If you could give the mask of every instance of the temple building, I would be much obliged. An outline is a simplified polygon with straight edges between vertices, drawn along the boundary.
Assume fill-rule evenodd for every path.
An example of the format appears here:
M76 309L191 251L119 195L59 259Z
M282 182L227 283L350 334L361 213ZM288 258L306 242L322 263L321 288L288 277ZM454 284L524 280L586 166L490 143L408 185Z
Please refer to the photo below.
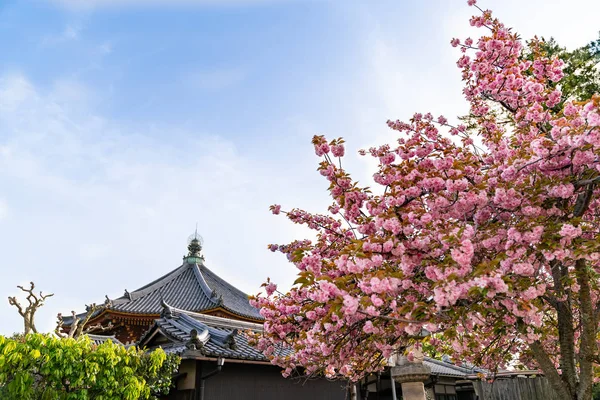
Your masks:
M204 258L201 254L203 239L196 233L189 238L188 255L184 256L182 265L163 276L134 291L125 291L124 295L115 299L106 298L104 305L98 308L87 322L87 326L99 325L106 326L110 324L114 327L102 334L114 335L121 343L136 343L161 315L164 302L172 307L194 313L221 317L246 322L261 323L263 319L256 308L250 305L247 295L218 276L204 265ZM65 317L63 324L66 331L70 329L73 317ZM78 318L84 318L86 314L79 314Z

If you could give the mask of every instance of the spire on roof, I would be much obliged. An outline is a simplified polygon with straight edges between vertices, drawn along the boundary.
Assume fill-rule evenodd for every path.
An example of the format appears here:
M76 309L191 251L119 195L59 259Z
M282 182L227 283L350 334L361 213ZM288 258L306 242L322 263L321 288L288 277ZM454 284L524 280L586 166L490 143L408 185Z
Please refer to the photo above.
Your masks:
M198 234L197 225L194 233L188 237L188 255L184 257L185 261L190 264L195 264L204 261L204 257L201 254L202 247L203 243L203 238Z

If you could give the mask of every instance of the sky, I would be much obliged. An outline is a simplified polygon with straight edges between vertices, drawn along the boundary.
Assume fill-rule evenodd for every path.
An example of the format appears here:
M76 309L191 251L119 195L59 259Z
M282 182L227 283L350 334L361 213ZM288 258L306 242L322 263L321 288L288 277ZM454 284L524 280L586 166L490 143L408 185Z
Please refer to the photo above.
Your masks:
M385 125L387 119L407 119L415 112L428 112L453 118L465 112L459 69L454 65L460 53L448 44L453 37L480 36L467 22L475 10L458 0L0 0L0 335L22 331L22 321L6 297L20 294L16 286L34 281L38 289L55 294L37 314L38 330L53 331L57 312L81 311L87 304L121 296L178 267L196 223L205 242L203 252L208 267L246 293L256 293L267 276L287 289L294 280L295 269L282 255L269 252L266 245L307 237L310 233L267 210L274 203L322 213L328 204L327 183L316 171L318 160L309 141L315 133L347 139L347 168L361 184L370 185L375 163L357 155L357 150L397 138ZM576 48L598 37L600 4L597 0L552 1L482 0L478 1L525 37L553 36L566 47Z

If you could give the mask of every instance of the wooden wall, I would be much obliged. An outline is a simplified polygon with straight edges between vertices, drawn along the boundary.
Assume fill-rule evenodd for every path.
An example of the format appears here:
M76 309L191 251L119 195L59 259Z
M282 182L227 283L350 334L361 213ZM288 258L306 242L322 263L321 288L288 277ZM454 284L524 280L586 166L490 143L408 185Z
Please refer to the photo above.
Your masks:
M492 383L477 381L473 383L475 389L480 400L560 400L550 387L545 377L538 376L534 378L517 378L497 379Z
M235 399L254 400L346 400L346 387L345 382L339 381L333 382L323 379L304 381L283 378L278 367L267 365L238 364L226 362L221 372L205 381L205 393L204 400L231 400ZM211 371L214 367L214 362L210 363L203 362L203 375Z
M195 390L184 390L180 391L178 390L172 389L170 393L166 396L162 397L161 400L196 400L196 394Z

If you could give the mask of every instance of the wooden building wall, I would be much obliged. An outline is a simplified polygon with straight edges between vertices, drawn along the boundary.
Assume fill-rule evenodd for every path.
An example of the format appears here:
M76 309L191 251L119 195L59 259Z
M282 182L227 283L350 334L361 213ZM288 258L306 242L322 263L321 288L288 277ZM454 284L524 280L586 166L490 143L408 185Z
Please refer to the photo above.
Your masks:
M267 365L225 363L222 372L207 380L205 386L205 400L226 400L230 399L263 400L346 400L345 382L331 382L324 379L304 381L283 378L279 367ZM203 365L205 371L214 368L214 364Z
M169 395L161 398L161 400L196 400L196 394L194 390L189 390L177 391L173 389L169 394Z
M293 379L287 379L282 377L280 368L268 365L231 363L226 362L221 372L205 380L204 400L230 400L234 399L255 400L346 400L346 389L345 382L332 382L325 379L317 379L306 381L300 381ZM177 391L173 390L166 399L173 400L194 400L198 398L195 390ZM202 371L202 375L209 373L215 369L215 362L208 362L198 362L198 372Z
M533 378L520 378L516 377L507 379L498 379L491 383L481 381L477 381L473 383L477 394L480 400L561 400L551 388L545 377L540 376Z

